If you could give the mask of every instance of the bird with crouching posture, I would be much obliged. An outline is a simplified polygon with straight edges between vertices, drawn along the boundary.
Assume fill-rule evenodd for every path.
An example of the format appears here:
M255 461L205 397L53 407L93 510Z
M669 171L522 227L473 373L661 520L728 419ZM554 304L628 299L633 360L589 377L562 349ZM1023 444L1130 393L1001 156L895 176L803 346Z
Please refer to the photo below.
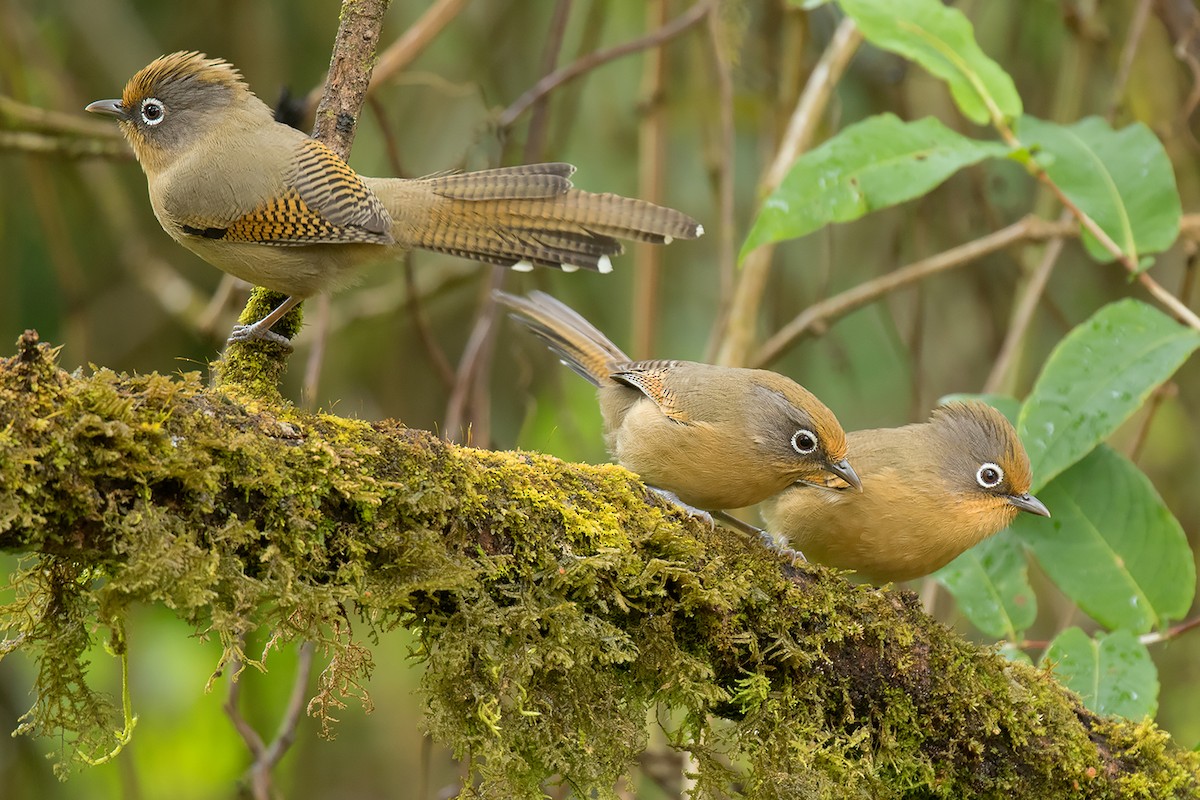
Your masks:
M721 511L753 505L797 481L821 482L836 479L856 488L860 480L847 459L846 436L835 415L812 393L780 373L675 360L633 361L575 310L539 291L522 298L496 291L497 300L512 310L514 318L530 328L573 370L597 387L608 451L623 466L636 473L644 482L691 509L716 512L726 521L747 532L762 533Z
M875 583L906 581L932 573L975 545L1008 526L1021 511L1049 518L1048 508L1030 493L1032 474L1028 456L1012 425L1000 412L981 402L954 402L935 410L928 422L894 428L853 431L846 435L861 482L861 491L832 479L817 487L800 485L789 487L763 504L763 517L769 530L814 562L855 571Z
M211 265L251 283L289 295L284 303L253 325L235 327L231 342L258 338L287 343L269 328L303 299L347 283L357 267L419 248L522 270L540 266L611 271L610 256L623 252L619 238L663 244L702 235L702 226L680 212L635 199L575 190L568 178L575 168L565 163L536 164L414 179L361 177L330 149L299 131L275 121L271 110L253 94L233 65L197 52L178 52L156 59L129 79L121 98L90 103L86 110L115 117L147 177L151 203L158 221L171 237Z

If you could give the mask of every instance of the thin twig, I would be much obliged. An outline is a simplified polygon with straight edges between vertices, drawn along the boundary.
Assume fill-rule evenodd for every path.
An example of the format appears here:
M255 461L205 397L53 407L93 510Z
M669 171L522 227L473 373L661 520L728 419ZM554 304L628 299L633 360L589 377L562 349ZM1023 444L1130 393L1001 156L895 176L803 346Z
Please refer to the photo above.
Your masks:
M662 104L667 79L665 48L660 45L648 51L643 62L641 117L638 134L638 196L652 203L662 203L665 177L666 120ZM653 352L658 320L657 309L662 266L662 247L640 242L635 249L636 268L633 277L632 353L635 359L649 359ZM649 29L661 29L668 19L669 0L654 0L645 4Z
M1132 255L1125 253L1099 225L1076 205L1048 175L1043 169L1037 167L1035 173L1037 179L1047 185L1059 200L1076 218L1085 229L1095 237L1106 250L1117 260L1165 307L1181 322L1196 330L1200 330L1200 317L1144 271L1140 271L1140 266Z
M573 0L557 0L551 18L549 28L543 49L540 71L542 75L550 74L557 66L561 53ZM525 143L523 160L526 164L543 161L549 125L549 105L547 96L538 100L532 107Z
M300 645L297 663L297 669L288 703L274 738L258 757L250 769L256 800L267 800L270 796L271 771L280 761L294 742L300 718L305 706L305 701L314 658L315 646L312 641L305 641Z
M1030 275L1014 308L1012 318L999 352L983 388L984 393L992 393L1000 391L1015 359L1052 272L1064 247L1065 237L1055 236L1049 240L1041 260ZM1059 218L1059 223L1068 224L1071 220L1070 214L1064 211Z
M423 310L420 293L416 284L412 253L406 253L402 264L405 283L405 295L408 317L412 322L420 341L430 360L439 379L447 392L453 388L455 380L454 369L442 348L434 336Z
M680 34L701 21L711 8L706 0L700 0L686 12L656 31L622 44L588 54L564 68L544 77L501 113L497 121L497 127L502 130L507 129L540 98L560 86L602 65L638 51L657 46Z
M461 358L447 405L445 435L453 440L464 431L470 441L485 448L490 440L490 405L488 395L498 317L494 292L503 288L509 269L495 266L491 271L489 289L480 302L471 335ZM543 49L542 68L545 73L551 72L558 60L565 34L569 3L560 3L556 8ZM535 102L525 154L525 161L540 161L542 154L535 149L544 141L548 117L542 110L547 99L544 95Z
M81 137L111 144L116 143L121 145L121 149L131 154L118 128L88 115L74 114L32 106L5 95L0 95L0 120L6 123L4 127L24 131L32 131L60 136Z
M1182 61L1191 73L1193 84L1187 98L1181 105L1176 125L1188 145L1194 150L1199 144L1189 122L1200 103L1200 11L1193 0L1158 0L1154 6L1165 27L1172 42L1174 55Z
M316 313L310 325L312 333L311 347L305 367L305 372L302 388L303 407L309 410L314 409L317 399L321 375L331 329L331 297L327 292L316 297Z
M66 159L97 158L122 161L132 160L133 155L128 145L121 141L50 134L40 132L0 130L0 151L17 151Z
M1044 240L1055 236L1070 235L1076 228L1073 222L1065 224L1045 221L1028 215L1014 224L978 239L913 263L847 290L807 308L771 338L755 353L751 363L761 367L774 361L799 338L823 330L830 322L891 292L949 269L961 266L1018 242Z
M1164 401L1178 395L1178 385L1172 382L1167 382L1156 387L1148 399L1146 412L1138 426L1137 431L1127 450L1127 457L1135 463L1139 461L1151 427Z
M460 360L451 394L448 400L442 436L450 441L457 441L461 434L469 444L471 440L471 431L463 431L464 422L467 418L467 406L476 365L484 354L496 314L496 305L481 298L480 309ZM493 267L485 296L490 298L494 290L501 288L506 269L502 267Z
M1123 100L1137 50L1143 35L1150 10L1155 0L1139 0L1135 5L1118 64L1118 70L1114 79L1107 117L1110 122L1114 119L1116 111Z
M241 714L239 706L241 685L240 676L243 671L244 664L239 655L234 655L231 659L229 664L230 680L229 689L223 709L249 750L255 762L262 757L265 750L265 744L257 732ZM240 647L244 647L246 640L242 637Z
M808 147L835 87L863 38L853 20L847 17L842 20L814 69L798 101L774 158L759 185L758 197L767 197L778 187L799 154ZM745 259L730 311L727 330L717 358L719 363L734 366L746 363L751 355L759 308L769 274L774 247L765 245L751 252Z
M433 334L423 310L422 299L416 283L412 252L408 251L402 259L402 270L404 278L404 301L407 319L411 320L420 341L445 389L450 391L454 382L454 370L440 345ZM386 109L376 96L369 96L368 103L376 117L384 138L385 146L392 172L395 176L404 176L406 172L403 166L398 145L392 128L387 119ZM379 294L375 292L374 297L379 298Z
M1170 640L1190 631L1200 627L1200 617L1195 617L1191 619L1183 621L1171 627L1164 631L1160 631L1144 634L1139 637L1139 642L1145 645L1154 644Z
M723 41L724 25L720 13L715 11L708 16L707 27L710 43L718 106L718 140L712 150L709 169L713 173L718 201L717 254L720 301L705 355L706 361L715 359L729 316L736 279L736 261L734 185L735 154L734 93L731 62L727 43Z

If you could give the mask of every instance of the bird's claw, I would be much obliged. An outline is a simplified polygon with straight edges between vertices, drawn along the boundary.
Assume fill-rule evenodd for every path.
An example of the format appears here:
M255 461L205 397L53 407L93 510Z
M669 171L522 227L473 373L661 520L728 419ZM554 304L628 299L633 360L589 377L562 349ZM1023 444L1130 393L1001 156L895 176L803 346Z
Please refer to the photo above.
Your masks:
M786 545L784 540L777 535L765 530L759 530L759 537L765 547L769 550L777 554L790 563L794 564L797 562L807 563L807 559L802 552Z
M247 325L235 325L227 341L227 345L248 342L256 339L277 344L289 353L294 349L290 340L286 337L269 329L263 329L256 323Z
M715 529L716 524L712 514L707 511L694 507L682 501L673 492L655 487L647 487L654 493L668 503L679 508L691 516L708 525L711 529Z

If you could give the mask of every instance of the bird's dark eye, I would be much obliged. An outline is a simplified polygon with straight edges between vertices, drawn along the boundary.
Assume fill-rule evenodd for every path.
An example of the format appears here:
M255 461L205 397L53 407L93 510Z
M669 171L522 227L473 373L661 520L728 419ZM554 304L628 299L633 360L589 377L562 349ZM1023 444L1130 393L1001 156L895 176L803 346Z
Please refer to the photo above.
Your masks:
M1004 479L1004 473L1001 467L991 462L986 462L979 467L976 476L977 483L983 488L988 489L996 488Z
M140 109L141 120L147 125L153 126L161 123L165 117L166 111L164 104L155 98L150 98L143 100Z
M818 447L818 439L814 433L806 429L802 429L794 433L791 440L792 447L801 455L808 455L813 453Z

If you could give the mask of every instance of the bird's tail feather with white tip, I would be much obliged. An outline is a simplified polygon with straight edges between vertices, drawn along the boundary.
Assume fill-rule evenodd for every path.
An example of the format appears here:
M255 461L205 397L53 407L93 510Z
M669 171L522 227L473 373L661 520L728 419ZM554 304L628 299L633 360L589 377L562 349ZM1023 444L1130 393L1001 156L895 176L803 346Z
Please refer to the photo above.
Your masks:
M603 272L611 271L610 257L622 253L621 239L664 244L676 239L693 239L702 234L702 226L683 213L647 202L612 194L589 193L573 188L569 178L574 168L561 162L434 176L417 180L366 179L393 217L393 238L404 247L430 250L519 269L543 266L571 270L576 267Z

